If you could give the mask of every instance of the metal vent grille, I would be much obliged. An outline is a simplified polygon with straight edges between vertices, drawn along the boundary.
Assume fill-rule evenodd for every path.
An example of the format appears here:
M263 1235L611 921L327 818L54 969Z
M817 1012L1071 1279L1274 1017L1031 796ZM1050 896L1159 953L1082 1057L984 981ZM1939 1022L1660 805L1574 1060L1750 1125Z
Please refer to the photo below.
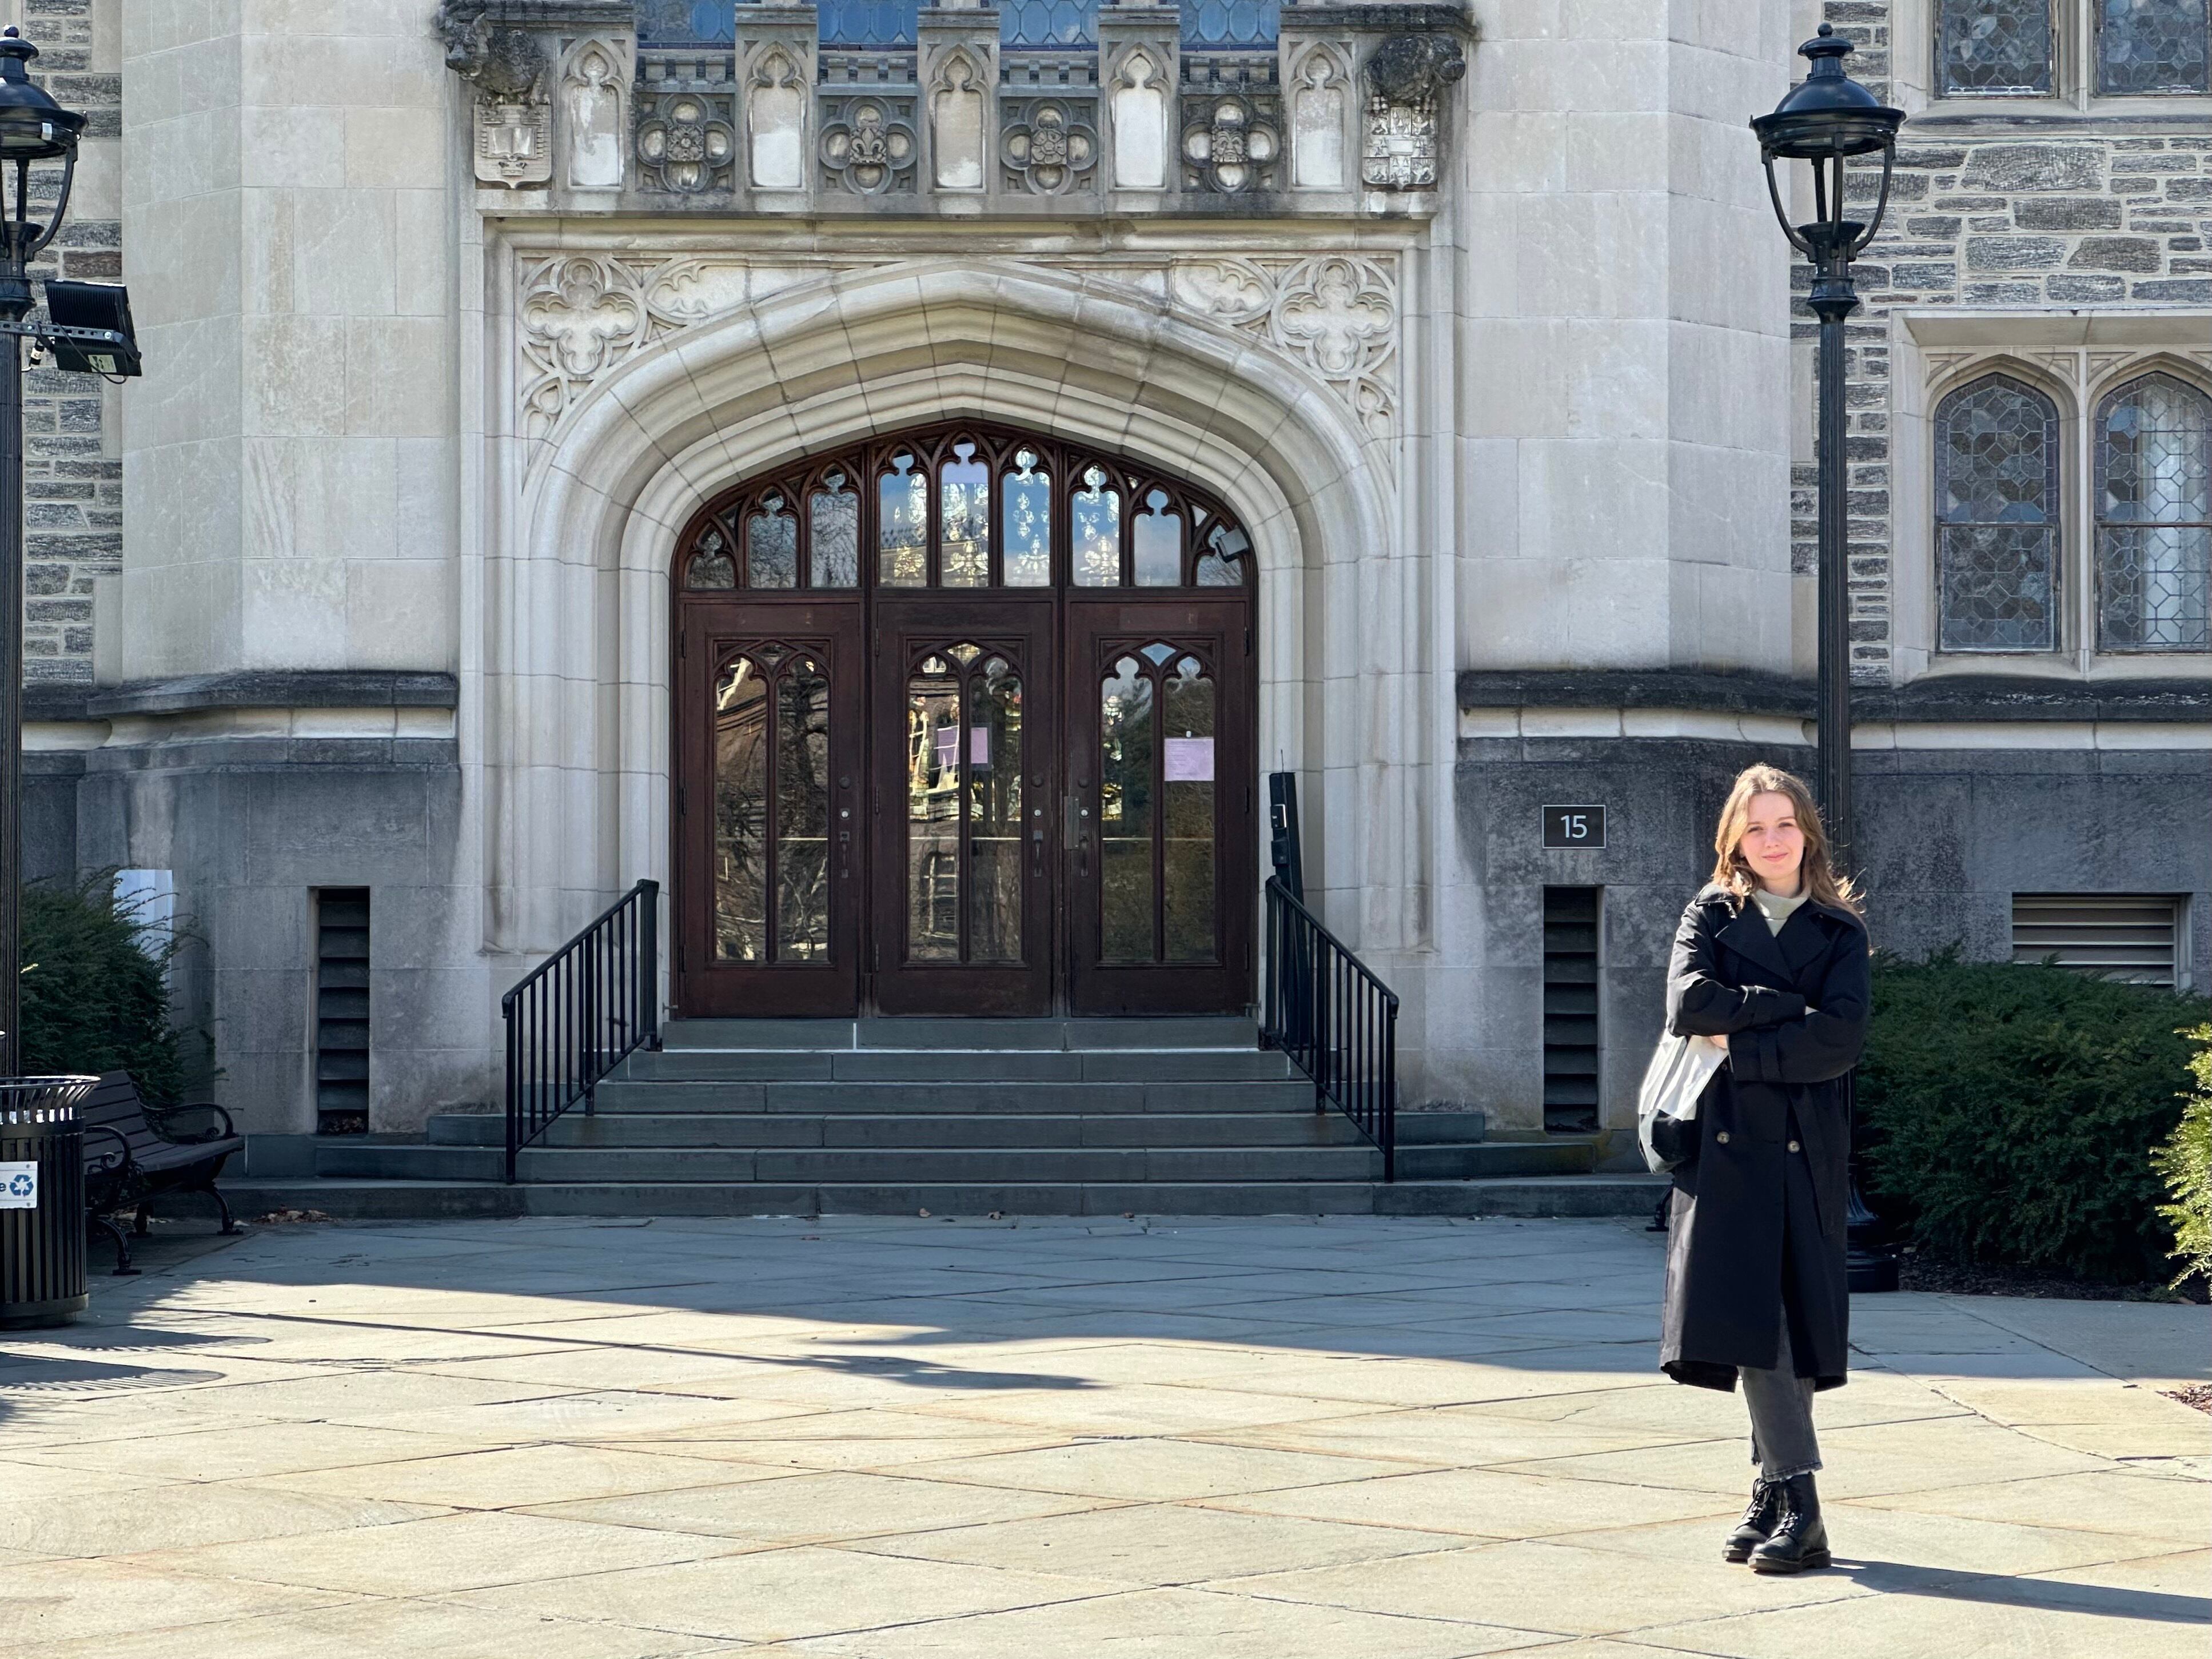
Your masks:
M1548 887L1544 888L1543 1090L1545 1128L1553 1131L1596 1131L1600 1113L1599 1030L1598 887Z
M2012 903L2012 959L2015 963L2032 964L2054 959L2057 965L2118 980L2171 988L2181 978L2177 950L2180 903L2173 897L2105 895L2015 894Z
M326 888L317 892L316 1066L315 1077L318 1132L327 1134L364 1133L368 1132L370 1053L370 890L366 888Z

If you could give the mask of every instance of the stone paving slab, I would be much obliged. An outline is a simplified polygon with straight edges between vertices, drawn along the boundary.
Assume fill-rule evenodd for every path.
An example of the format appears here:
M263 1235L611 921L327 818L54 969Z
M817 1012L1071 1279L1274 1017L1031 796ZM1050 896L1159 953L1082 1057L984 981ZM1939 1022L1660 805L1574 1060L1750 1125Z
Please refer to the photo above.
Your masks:
M2212 1647L2212 1420L2159 1392L2212 1374L2212 1310L2168 1305L1892 1295L1856 1305L1854 1382L1820 1398L1835 1569L1768 1579L1717 1559L1748 1477L1741 1403L1655 1372L1660 1243L1632 1222L1359 1218L981 1221L889 1218L453 1221L261 1229L222 1248L149 1243L143 1279L100 1280L92 1312L65 1331L0 1334L0 1654L34 1656L533 1659L989 1659L1082 1651L1164 1659L1438 1659L1515 1651L1574 1659L2183 1656Z

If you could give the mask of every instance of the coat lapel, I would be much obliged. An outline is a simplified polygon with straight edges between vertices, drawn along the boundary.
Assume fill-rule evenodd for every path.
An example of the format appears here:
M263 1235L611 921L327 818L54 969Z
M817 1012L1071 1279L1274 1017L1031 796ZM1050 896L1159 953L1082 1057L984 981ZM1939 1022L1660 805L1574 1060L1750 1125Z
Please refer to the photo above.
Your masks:
M1792 912L1774 939L1787 963L1794 983L1798 975L1826 953L1829 945L1828 932L1817 921L1815 906L1808 902Z
M1794 981L1794 968L1754 902L1747 898L1735 916L1719 930L1717 938L1740 954L1781 976L1784 986Z

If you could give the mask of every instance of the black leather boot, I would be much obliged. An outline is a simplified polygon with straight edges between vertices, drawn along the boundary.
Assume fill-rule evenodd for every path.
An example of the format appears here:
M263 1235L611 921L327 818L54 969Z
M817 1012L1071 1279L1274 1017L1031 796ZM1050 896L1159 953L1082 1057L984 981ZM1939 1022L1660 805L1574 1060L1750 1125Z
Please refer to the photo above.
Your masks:
M1747 1560L1754 1548L1768 1540L1775 1528L1780 1509L1781 1485L1763 1477L1755 1477L1749 1504L1740 1522L1728 1539L1724 1549L1724 1560L1740 1563Z
M1809 1473L1794 1476L1781 1484L1779 1516L1771 1536L1752 1551L1748 1564L1759 1573L1790 1573L1831 1565L1831 1553L1813 1475Z

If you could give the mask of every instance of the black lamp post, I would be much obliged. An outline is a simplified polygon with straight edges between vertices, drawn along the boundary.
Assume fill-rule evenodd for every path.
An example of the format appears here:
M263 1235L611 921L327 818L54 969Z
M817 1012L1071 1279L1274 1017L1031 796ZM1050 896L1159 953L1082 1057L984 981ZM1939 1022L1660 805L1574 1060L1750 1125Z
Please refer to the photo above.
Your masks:
M1818 395L1818 719L1816 788L1839 871L1852 842L1844 428L1844 321L1858 307L1850 265L1877 234L1887 205L1901 111L1884 106L1844 72L1844 60L1855 48L1825 22L1799 52L1812 65L1806 79L1791 88L1771 113L1753 118L1775 213L1792 246L1813 264L1809 304L1820 321ZM1846 218L1846 161L1880 152L1881 189L1869 221ZM1813 222L1793 225L1776 177L1776 161L1805 161L1811 167L1814 207Z
M23 470L21 338L33 301L27 265L46 247L59 228L72 185L78 137L86 117L63 108L28 78L27 67L37 50L11 27L0 34L0 324L5 324L4 368L0 368L0 1078L21 1075L20 1020L23 571ZM63 167L50 213L31 218L32 164L57 160Z
M1887 203L1901 111L1883 106L1844 72L1844 60L1855 48L1825 22L1799 52L1811 64L1808 77L1788 92L1773 112L1753 118L1774 210L1790 244L1813 264L1809 305L1819 319L1818 428L1818 702L1816 789L1839 872L1853 848L1845 472L1844 323L1859 306L1850 264L1876 235ZM1894 1291L1899 1283L1897 1258L1878 1242L1879 1223L1861 1194L1855 1146L1849 1191L1847 1275L1853 1291ZM1846 161L1879 152L1881 169L1879 190L1870 217L1863 222L1846 217ZM1814 220L1792 225L1776 174L1776 161L1805 161L1812 170Z

